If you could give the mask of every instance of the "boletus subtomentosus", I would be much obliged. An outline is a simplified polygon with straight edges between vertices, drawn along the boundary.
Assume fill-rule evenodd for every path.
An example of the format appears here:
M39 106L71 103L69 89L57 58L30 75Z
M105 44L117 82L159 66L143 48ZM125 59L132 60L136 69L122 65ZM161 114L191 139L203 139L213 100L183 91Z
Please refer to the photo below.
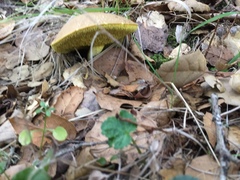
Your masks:
M72 51L76 49L82 49L90 46L94 36L97 31L103 28L111 34L115 38L119 40L123 38L127 35L137 30L138 25L130 20L127 19L121 16L116 15L107 13L103 13L97 12L99 13L88 13L76 16L70 19L62 28L56 36L54 40L51 45L54 50L59 53L67 53ZM100 33L97 37L94 42L94 46L101 46L112 43L114 41L105 34L107 33Z

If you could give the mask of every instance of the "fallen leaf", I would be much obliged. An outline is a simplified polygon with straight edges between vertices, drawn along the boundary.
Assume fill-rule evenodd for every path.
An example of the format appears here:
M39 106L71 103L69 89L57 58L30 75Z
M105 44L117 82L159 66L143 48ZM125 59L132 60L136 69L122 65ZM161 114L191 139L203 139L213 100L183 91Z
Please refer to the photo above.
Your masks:
M155 61L145 54L144 53L142 49L141 51L141 48L137 46L137 45L132 38L130 41L130 45L131 53L135 56L139 58L140 60L144 61L146 60L150 62L155 62Z
M174 58L178 57L179 54L179 56L187 54L191 51L191 47L184 43L182 43L180 47L180 45L173 49L169 56L169 58ZM181 50L180 48L181 46Z
M82 101L84 93L84 90L78 87L74 86L71 87L67 89L68 90L63 91L57 99L56 103L52 106L55 108L55 114L59 115L59 116L68 118L69 119L76 116L74 116L74 115L77 108Z
M225 93L225 88L221 81L214 76L210 74L204 74L204 78L206 83L208 84L213 88L215 88L219 90L219 92L223 93L224 91Z
M217 94L219 98L223 98L225 101L225 103L231 105L236 106L240 106L240 98L239 93L235 92L229 85L229 82L230 78L222 78L224 79L219 79L225 88L225 92L224 93L220 93L218 90L214 89L213 89L205 82L201 84L204 90L204 95L210 97L212 93L216 93Z
M232 75L229 81L229 84L230 86L235 92L240 93L240 71L238 70L237 72Z
M233 26L232 28L231 26L230 33L228 33L227 37L223 39L223 42L227 49L229 49L234 55L235 56L239 53L240 45L240 26Z
M217 46L211 46L207 52L207 54L206 58L211 65L215 67L220 71L221 70L227 69L229 65L227 64L229 60L231 60L234 56L232 52L227 48L223 46L219 45Z
M217 163L213 160L213 158L208 155L204 155L202 156L201 156L194 158L190 164L186 167L185 173L186 175L190 175L194 177L198 178L202 180L215 180L219 178L219 174L220 168ZM228 173L229 174L234 174L239 171L237 171L237 166L232 163L230 163L230 167Z
M212 114L207 112L206 113L203 117L204 129L206 130L210 144L213 146L211 147L215 147L217 139L216 138L216 127L214 121L212 119Z
M6 21L0 22L0 40L6 37L10 34L11 34L13 29L14 29L15 23L16 22L12 20L8 20Z
M27 31L23 32L22 34L18 36L18 38L15 42L15 43L25 54L25 58L29 61L37 61L45 57L48 53L50 48L49 46L45 44L45 40L46 36L41 29L37 28L38 29L34 29L33 31L26 35Z
M158 73L165 82L172 82L174 83L176 87L181 87L195 80L205 73L205 72L207 68L206 64L206 60L204 56L200 51L201 50L196 50L198 51L189 54L180 56L178 60L177 59L173 60L163 63L159 69L157 71Z
M20 66L13 69L11 73L9 71L9 80L13 81L11 82L16 82L26 80L30 74L29 70L29 66L27 65L22 65L24 66Z
M237 126L230 126L228 129L228 136L227 138L230 146L229 149L231 151L233 150L238 151L240 148L240 128Z
M187 0L183 1L188 7L189 8L191 12L208 12L210 11L210 7L207 5L203 3L199 2L195 0ZM184 6L178 2L169 2L168 4L168 8L172 11L186 12L187 11L185 7L184 9Z
M33 80L36 81L44 79L51 75L53 71L53 66L55 65L51 62L46 62L42 64L40 64L35 68L32 69L32 72Z
M153 76L150 71L139 62L134 61L130 60L129 59L126 63L126 67L125 67L127 74L128 72L129 79L129 83L133 82L137 80L142 79L148 82L153 82Z
M100 92L99 92L96 94L97 100L101 108L109 110L113 110L118 109L123 105L130 105L134 107L138 107L143 103L140 101L130 100L126 100L113 97L109 95L106 95ZM112 103L109 103L110 102Z
M124 70L125 66L124 58L126 53L123 49L118 47L113 46L111 47L110 47L104 51L103 52L99 57L96 57L93 63L93 66L95 70L99 73L104 76L105 74L106 73L113 77L118 77L123 70Z
M88 71L87 66L86 68L83 64L77 63L75 64L71 67L67 69L65 69L64 73L63 71L63 76L65 80L68 80L73 83L73 85L78 87L81 88L86 88L86 87L83 82L83 78L85 78L85 77L88 73Z

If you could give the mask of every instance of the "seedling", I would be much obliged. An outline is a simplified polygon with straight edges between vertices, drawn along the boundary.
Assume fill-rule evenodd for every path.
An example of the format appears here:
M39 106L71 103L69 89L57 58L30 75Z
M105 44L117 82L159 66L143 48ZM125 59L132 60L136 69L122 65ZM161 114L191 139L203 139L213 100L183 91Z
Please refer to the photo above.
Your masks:
M106 136L108 139L108 143L110 147L114 147L116 149L122 149L130 144L131 142L135 144L134 140L132 139L131 134L132 132L136 131L137 126L135 117L132 114L125 110L121 110L119 114L115 116L109 117L108 117L106 121L104 121L101 127L102 131L102 134Z
M46 118L51 116L51 114L54 110L54 108L50 107L43 101L41 101L40 104L40 109L39 107L36 111L36 114L38 114L42 113L44 116L44 128L41 130L43 133L40 148L42 148L45 135L47 131L53 132L52 133L53 136L56 140L61 141L62 141L66 139L68 134L67 135L67 131L63 128L64 127L58 126L54 129L47 129L46 126ZM23 130L19 135L18 141L19 139L19 141L23 146L28 145L31 143L32 139L32 133L35 131L39 131L39 129L35 130L30 130L32 131L25 129L27 130Z

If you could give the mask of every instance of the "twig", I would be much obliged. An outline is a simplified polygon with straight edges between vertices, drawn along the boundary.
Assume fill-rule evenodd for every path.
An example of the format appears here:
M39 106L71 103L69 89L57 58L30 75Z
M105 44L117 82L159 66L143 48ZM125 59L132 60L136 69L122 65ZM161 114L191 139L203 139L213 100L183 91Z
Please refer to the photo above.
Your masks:
M226 180L227 178L228 169L229 165L229 162L232 161L237 164L239 164L240 162L240 161L232 156L226 146L226 136L225 138L221 119L221 111L218 105L218 97L217 95L213 93L211 96L212 110L213 117L212 121L214 121L216 126L217 145L216 145L215 149L218 154L219 154L220 164L220 180Z

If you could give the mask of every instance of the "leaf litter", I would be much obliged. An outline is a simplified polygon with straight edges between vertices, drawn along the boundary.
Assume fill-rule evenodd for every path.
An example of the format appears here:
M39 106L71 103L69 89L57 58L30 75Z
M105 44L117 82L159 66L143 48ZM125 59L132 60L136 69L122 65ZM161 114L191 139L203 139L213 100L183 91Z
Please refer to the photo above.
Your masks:
M187 0L179 2L128 2L123 1L118 5L115 1L104 4L99 1L93 2L92 7L120 6L125 3L135 11L128 12L128 17L134 22L138 23L138 30L123 41L115 39L104 31L114 45L107 45L102 52L87 62L88 49L92 48L90 43L85 50L76 50L64 55L54 52L50 45L62 26L70 17L69 15L43 14L37 17L31 17L13 21L6 19L1 21L0 28L0 66L0 129L1 161L5 162L6 166L0 168L6 170L5 174L1 174L1 179L7 179L6 175L11 178L18 172L31 165L35 159L41 160L44 155L42 151L53 149L55 154L54 163L49 163L50 167L49 174L54 180L61 176L67 179L77 179L81 177L91 178L146 179L173 179L180 175L187 175L200 179L216 179L219 175L219 154L213 151L218 141L216 124L213 120L215 116L211 112L211 94L215 93L221 98L219 102L222 112L221 116L226 127L225 132L226 144L229 143L229 152L233 156L237 156L240 145L239 138L239 84L239 35L240 29L238 25L239 18L222 17L220 21L214 21L201 27L198 37L192 33L177 30L177 26L186 23L192 28L205 21L201 19L209 19L210 9L220 15L219 6L225 3L221 2ZM136 119L137 129L130 135L136 144L131 144L120 151L110 147L106 142L107 138L102 133L101 126L108 117L118 117L122 109L129 111ZM67 139L63 142L57 141L49 132L45 134L42 148L43 127L51 130L60 126L67 130ZM50 117L45 118L43 114L37 115L35 112L42 100L55 109ZM23 146L17 142L19 134L24 130L32 130L31 145ZM238 179L238 173L239 165L230 162L227 177ZM87 9L85 4L81 2L64 3L59 1L55 6L69 8L73 6ZM161 64L159 68L153 69L159 62L153 58L155 54L162 54L168 61ZM230 3L224 8L231 8L231 12L239 7L236 0L236 5ZM0 8L3 19L9 10L4 6ZM36 8L42 12L47 10L40 2ZM145 8L145 14L137 8L136 4ZM116 132L119 127L109 127L110 131L115 128ZM230 61L237 56L237 62ZM175 37L175 30L179 36L184 38ZM22 14L19 10L12 8L16 12ZM104 164L99 163L103 157ZM223 25L224 31L219 30Z

